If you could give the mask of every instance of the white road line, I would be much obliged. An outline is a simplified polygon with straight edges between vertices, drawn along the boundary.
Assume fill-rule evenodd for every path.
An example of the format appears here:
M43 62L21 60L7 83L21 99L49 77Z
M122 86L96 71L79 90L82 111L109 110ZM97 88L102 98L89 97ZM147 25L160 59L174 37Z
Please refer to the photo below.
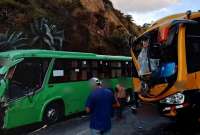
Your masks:
M85 129L87 130L84 130L76 134L77 135L82 135L90 131L88 130L90 129Z
M38 132L43 129L47 128L49 126L45 125L44 126L28 134L32 134Z

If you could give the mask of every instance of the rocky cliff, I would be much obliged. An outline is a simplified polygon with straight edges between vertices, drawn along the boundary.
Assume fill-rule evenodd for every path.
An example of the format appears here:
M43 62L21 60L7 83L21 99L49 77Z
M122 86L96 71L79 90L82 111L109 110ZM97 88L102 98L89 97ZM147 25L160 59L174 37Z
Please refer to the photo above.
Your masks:
M30 33L30 26L34 21L39 19L44 18L48 19L51 24L55 24L57 28L64 31L64 39L63 43L62 50L70 51L74 51L91 52L102 54L121 55L129 55L127 44L127 36L130 34L137 36L138 34L142 32L142 28L133 23L131 16L125 15L118 10L113 7L112 3L108 0L42 0L0 0L0 33L4 33L9 30L10 31L22 31L25 33ZM25 48L36 48L41 47L36 45L32 45Z

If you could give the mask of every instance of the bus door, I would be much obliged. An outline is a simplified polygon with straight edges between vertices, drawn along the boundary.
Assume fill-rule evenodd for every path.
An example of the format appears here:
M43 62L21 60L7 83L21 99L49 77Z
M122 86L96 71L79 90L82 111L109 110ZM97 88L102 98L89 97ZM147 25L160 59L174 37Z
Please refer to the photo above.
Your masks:
M11 68L7 75L8 83L7 97L9 102L6 114L6 123L5 128L12 128L17 126L29 124L37 121L39 117L39 110L37 107L40 99L38 98L39 94L38 94L42 88L43 86L43 81L48 67L49 61L50 60L44 59L35 59L29 58L22 61L22 62Z

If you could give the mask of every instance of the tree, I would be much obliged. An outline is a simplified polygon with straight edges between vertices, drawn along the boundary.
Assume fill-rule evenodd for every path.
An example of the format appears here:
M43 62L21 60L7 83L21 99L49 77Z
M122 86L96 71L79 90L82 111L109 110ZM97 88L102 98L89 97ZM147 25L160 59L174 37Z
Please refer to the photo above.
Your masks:
M126 20L130 22L133 22L134 21L132 15L125 15Z
M0 51L13 50L21 48L27 46L27 42L28 38L25 37L23 33L24 32L15 32L9 33L9 31L5 32L7 33L1 33L0 36Z
M32 39L31 46L38 45L40 45L41 48L55 50L61 50L63 45L64 35L64 30L58 30L56 25L50 24L49 25L49 21L45 18L43 18L41 19L35 20L34 23L31 24L31 34Z

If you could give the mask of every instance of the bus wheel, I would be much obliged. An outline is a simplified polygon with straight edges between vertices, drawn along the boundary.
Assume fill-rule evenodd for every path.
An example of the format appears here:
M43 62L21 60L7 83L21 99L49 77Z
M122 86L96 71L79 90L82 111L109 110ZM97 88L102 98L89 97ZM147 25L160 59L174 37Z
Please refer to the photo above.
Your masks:
M55 123L62 119L64 116L64 110L62 106L63 105L61 105L57 103L53 103L49 105L48 105L45 110L44 115L43 122L46 124L50 125Z
M127 105L131 105L133 101L133 94L132 89L128 89L126 92L127 98L126 99Z

